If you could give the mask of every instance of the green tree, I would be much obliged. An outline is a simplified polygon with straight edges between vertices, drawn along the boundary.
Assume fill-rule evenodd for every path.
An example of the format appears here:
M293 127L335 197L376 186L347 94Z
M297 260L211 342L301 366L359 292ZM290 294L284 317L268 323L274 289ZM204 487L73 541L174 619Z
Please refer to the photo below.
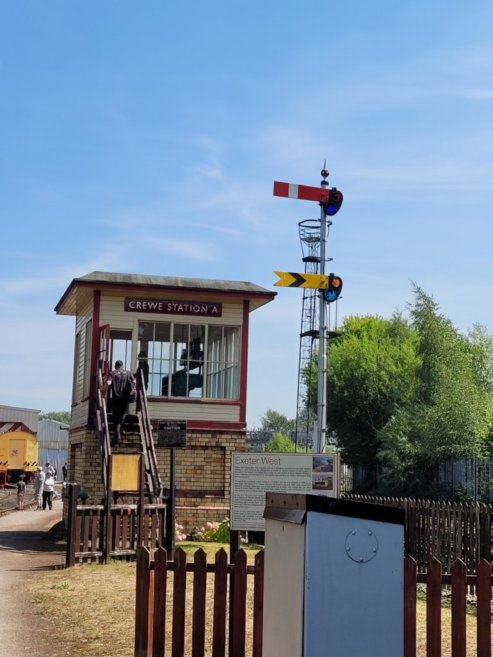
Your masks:
M40 418L41 420L45 419L49 419L57 421L66 424L70 424L71 415L70 411L50 411L52 412L41 413Z
M269 441L266 446L266 452L295 452L295 447L294 442L286 435L280 432L276 432Z
M489 394L493 394L493 337L487 334L485 327L476 323L469 332L467 337L468 345L472 360L472 364L475 372L480 389Z
M461 335L448 319L441 314L437 303L419 287L414 285L415 300L411 310L411 319L419 338L418 349L421 363L418 372L417 393L411 423L411 432L423 462L432 464L447 458L473 457L481 455L491 422L491 374L488 350L491 345L477 328L470 339Z
M486 452L492 424L493 358L493 342L482 327L474 327L468 336L463 336L439 310L438 304L418 286L414 285L414 302L410 308L412 324L417 336L417 352L419 363L416 372L415 394L411 404L401 406L379 433L381 444L378 457L383 467L383 484L394 494L406 494L425 495L431 492L435 464L448 459L480 456Z
M440 311L437 303L418 286L414 285L409 321L396 314L389 320L373 316L347 318L342 327L342 336L329 344L328 355L327 412L328 430L335 434L345 463L363 468L367 475L366 488L391 491L395 494L426 494L429 490L435 465L445 459L493 455L493 340L482 327L476 326L466 335L462 335ZM305 380L310 389L309 398L316 399L316 366L305 371Z
M288 435L295 427L295 419L289 419L284 415L269 408L261 418L261 426L262 430L269 431L280 432Z
M485 407L486 420L488 427L482 448L488 457L493 457L493 337L487 334L486 329L480 325L474 325L468 335L468 343L471 354L473 366L477 380L479 386L483 396Z
M345 462L351 465L360 466L368 472L368 487L375 486L378 469L378 455L382 445L382 430L400 409L409 407L415 394L416 373L419 362L416 350L416 335L407 322L398 314L388 320L375 316L348 317L341 328L343 335L330 345L328 361L327 416L329 429L335 432Z

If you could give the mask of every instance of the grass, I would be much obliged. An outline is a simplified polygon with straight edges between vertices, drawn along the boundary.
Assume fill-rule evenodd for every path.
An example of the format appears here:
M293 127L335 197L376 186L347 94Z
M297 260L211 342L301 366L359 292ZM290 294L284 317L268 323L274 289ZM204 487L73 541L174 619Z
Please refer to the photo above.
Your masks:
M134 657L135 580L135 563L114 561L106 565L88 564L65 570L42 571L30 583L30 597L41 620L40 626L42 634L39 638L41 645L46 638L57 636L56 642L50 641L50 657ZM213 562L215 553L222 547L228 552L229 546L216 543L201 543L183 542L178 545L186 552L189 562L199 545L206 552L208 562ZM246 549L249 563L253 563L258 549ZM207 577L210 585L208 609L212 600L213 577ZM187 602L191 599L187 593ZM187 624L187 633L191 629Z
M85 565L65 570L41 571L30 583L30 597L41 620L41 632L50 642L50 657L134 657L135 577L135 562L115 562L104 565ZM418 599L418 657L426 657L426 602L421 594ZM450 657L450 607L446 599L442 608L443 628L443 657ZM467 657L475 657L475 617L467 614L468 648ZM203 543L199 545L205 550L209 562L213 561L216 551L222 547L228 551L229 546L216 543ZM179 544L187 553L189 561L199 544L185 542ZM251 564L258 549L247 549L248 560ZM210 610L212 597L209 590L208 606ZM190 639L190 623L187 623L187 634ZM209 576L208 581L212 588L213 577ZM210 627L207 642L210 645ZM166 625L170 631L171 622ZM190 597L187 593L187 603Z
M418 657L426 657L426 596L424 592L418 592L417 609L417 653ZM451 650L451 604L449 598L442 598L442 657L450 657L452 653ZM475 609L468 606L466 618L467 648L466 657L477 657L476 638L476 630Z

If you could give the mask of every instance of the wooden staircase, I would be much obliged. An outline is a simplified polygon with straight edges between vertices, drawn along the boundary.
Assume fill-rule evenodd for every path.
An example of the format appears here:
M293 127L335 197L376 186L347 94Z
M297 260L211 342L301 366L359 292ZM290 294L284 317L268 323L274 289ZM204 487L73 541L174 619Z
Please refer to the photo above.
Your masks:
M98 440L102 456L102 477L104 488L105 505L109 503L111 495L115 503L118 498L122 502L140 495L144 495L150 503L163 503L163 487L158 467L152 432L152 428L148 412L146 393L141 372L137 379L137 389L136 412L127 416L123 430L123 434L117 446L111 448L111 439L114 430L112 416L107 410L107 393L102 371L98 371L98 381L96 417ZM111 485L111 463L113 454L141 455L143 462L141 470L142 474L141 490L126 491L121 490L115 491Z

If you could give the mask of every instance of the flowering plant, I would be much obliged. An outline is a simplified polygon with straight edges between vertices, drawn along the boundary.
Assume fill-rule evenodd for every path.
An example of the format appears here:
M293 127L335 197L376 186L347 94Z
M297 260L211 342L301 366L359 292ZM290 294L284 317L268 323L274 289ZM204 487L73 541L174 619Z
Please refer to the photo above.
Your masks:
M225 518L220 522L207 522L204 526L199 529L195 528L193 531L191 536L192 540L207 542L227 543L230 539L230 533L229 518Z
M178 541L185 541L187 537L183 530L184 530L184 526L175 521L175 540Z

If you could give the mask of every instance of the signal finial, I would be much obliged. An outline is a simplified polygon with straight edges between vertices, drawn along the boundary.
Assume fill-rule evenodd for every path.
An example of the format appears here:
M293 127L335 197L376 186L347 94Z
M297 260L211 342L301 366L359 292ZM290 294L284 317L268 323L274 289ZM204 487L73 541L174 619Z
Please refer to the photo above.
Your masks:
M326 179L329 177L329 171L326 167L326 160L324 160L324 166L322 170L321 171L321 175L323 178L323 180L321 182L321 186L325 186L324 187L328 186L328 183Z

